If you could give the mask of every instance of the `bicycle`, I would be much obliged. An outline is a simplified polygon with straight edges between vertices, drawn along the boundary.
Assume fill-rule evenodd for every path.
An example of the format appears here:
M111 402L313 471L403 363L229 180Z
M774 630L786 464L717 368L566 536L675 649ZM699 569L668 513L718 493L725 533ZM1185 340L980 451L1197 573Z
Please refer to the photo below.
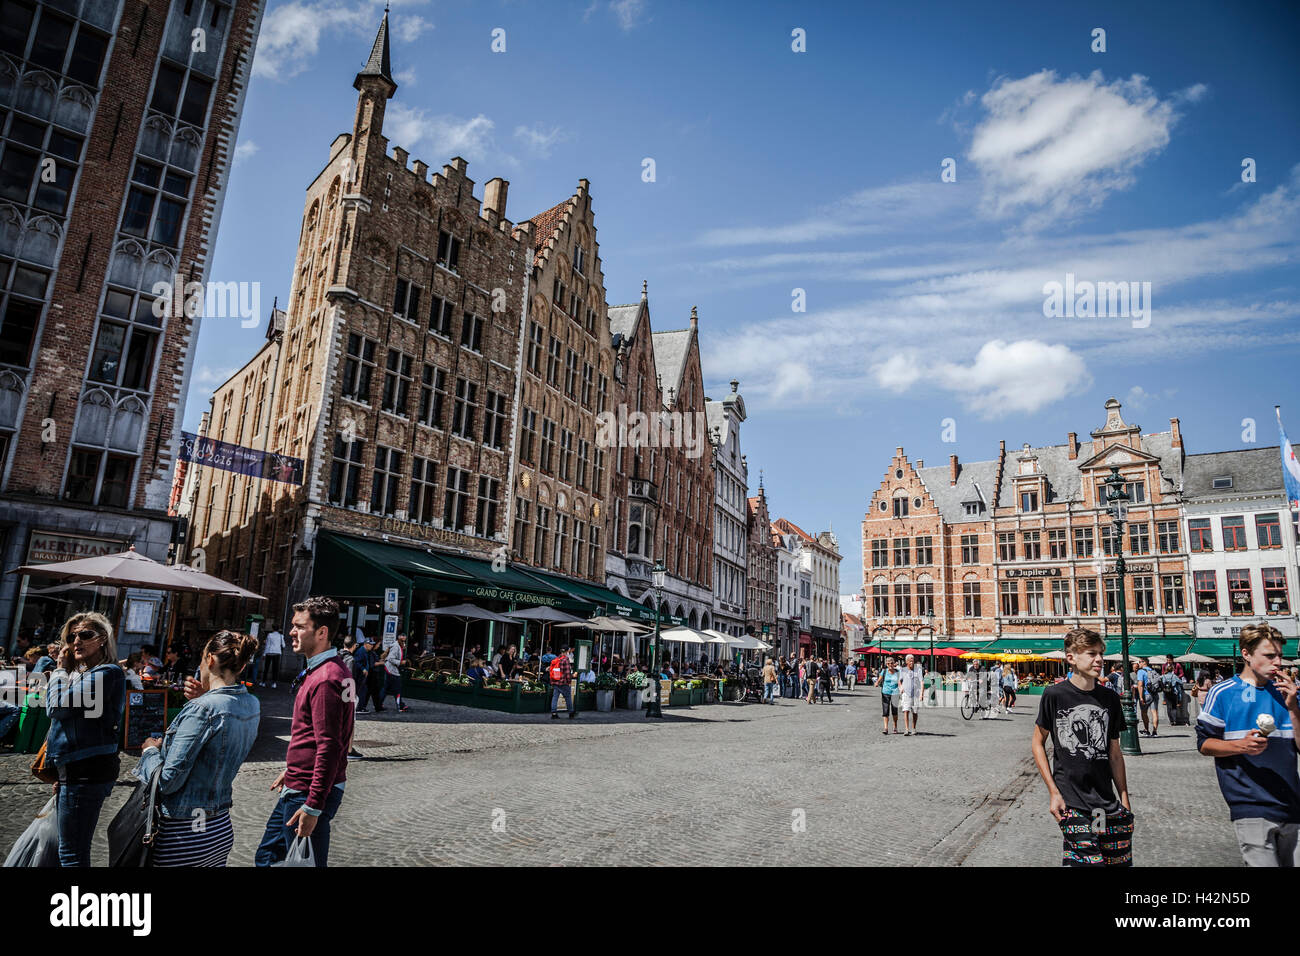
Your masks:
M967 687L961 703L960 710L963 719L971 720L976 713L981 710L988 710L992 712L991 708L977 700L972 701L972 688Z

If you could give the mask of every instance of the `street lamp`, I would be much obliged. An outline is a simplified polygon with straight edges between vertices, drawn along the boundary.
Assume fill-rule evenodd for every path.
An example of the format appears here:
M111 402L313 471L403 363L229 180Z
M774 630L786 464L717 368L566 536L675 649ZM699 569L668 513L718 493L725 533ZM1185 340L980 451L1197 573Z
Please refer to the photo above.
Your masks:
M1137 716L1132 695L1132 680L1128 647L1127 614L1124 581L1126 566L1123 554L1123 530L1127 512L1126 503L1130 500L1117 466L1111 466L1111 475L1102 482L1106 487L1106 501L1112 522L1114 547L1116 557L1115 570L1118 580L1118 592L1121 638L1122 672L1122 686L1125 690L1121 702L1125 725L1120 737L1121 749L1125 755L1141 755L1141 750L1136 726Z
M927 626L929 630L930 642L930 663L931 665L930 672L933 676L935 666L934 659L934 626L933 624L935 615L932 606L926 613Z
M655 628L650 650L651 677L654 683L655 693L653 701L646 706L646 718L655 717L662 718L661 701L661 684L659 675L658 658L662 593L665 584L666 570L661 561L656 563L652 571L652 582L656 594L655 607Z

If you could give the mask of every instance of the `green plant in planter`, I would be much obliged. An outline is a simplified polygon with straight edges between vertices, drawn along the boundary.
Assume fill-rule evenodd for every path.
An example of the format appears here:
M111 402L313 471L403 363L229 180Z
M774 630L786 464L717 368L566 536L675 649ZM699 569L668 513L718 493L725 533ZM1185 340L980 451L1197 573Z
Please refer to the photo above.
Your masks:
M704 681L697 679L695 680L691 680L688 685L690 689L698 689L704 687Z
M605 672L598 675L595 682L595 690L613 690L617 687L619 682L612 673Z
M594 682L578 682L578 693L583 694L594 694L596 690L596 686Z
M691 686L695 686L695 682L689 682L684 679L678 679L673 681L672 686L673 690L679 690L686 689Z
M529 694L541 694L546 693L548 689L546 685L530 681L524 681L522 684L522 693Z
M649 680L645 674L639 671L635 671L628 675L626 679L628 686L634 689L643 689L649 685Z

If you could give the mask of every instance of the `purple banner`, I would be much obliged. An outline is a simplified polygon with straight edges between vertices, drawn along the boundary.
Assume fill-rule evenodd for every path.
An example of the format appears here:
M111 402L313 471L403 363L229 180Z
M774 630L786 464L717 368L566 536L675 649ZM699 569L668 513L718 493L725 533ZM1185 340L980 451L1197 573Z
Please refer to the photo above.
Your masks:
M180 460L273 481L301 485L304 474L304 463L301 459L205 438L183 431L180 452Z

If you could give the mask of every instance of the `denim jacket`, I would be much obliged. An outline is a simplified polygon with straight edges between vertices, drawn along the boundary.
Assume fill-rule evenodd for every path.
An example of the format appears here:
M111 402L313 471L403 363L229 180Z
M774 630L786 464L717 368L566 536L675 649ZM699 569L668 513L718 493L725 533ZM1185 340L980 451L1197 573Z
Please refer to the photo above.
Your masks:
M162 766L158 787L158 801L164 816L170 818L190 818L196 808L214 816L232 806L232 782L256 739L260 718L260 702L241 684L215 688L185 704L166 732L161 750L150 748L143 753L135 772L140 779L147 780L158 766Z
M91 757L115 753L119 750L121 720L125 705L125 678L122 668L114 662L106 662L85 672L77 673L56 669L51 673L46 692L46 706L51 722L46 740L48 761L57 766Z

